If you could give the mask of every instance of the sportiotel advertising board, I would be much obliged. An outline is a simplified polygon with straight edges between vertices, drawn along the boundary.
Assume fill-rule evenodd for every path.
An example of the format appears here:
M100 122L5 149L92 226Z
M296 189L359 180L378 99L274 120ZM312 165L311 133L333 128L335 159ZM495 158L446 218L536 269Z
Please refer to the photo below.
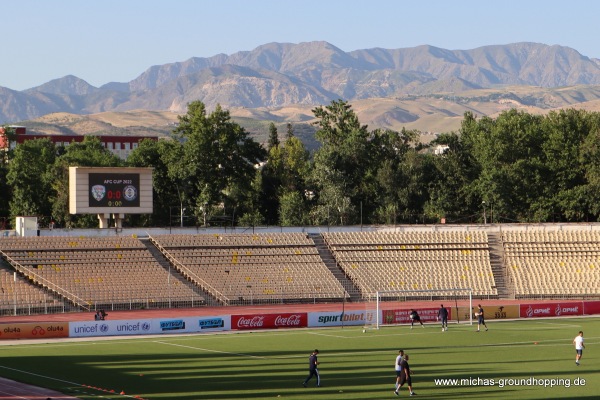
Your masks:
M375 323L376 319L375 311L355 311L341 312L316 312L308 314L308 327L315 327L340 326L363 326L363 325Z

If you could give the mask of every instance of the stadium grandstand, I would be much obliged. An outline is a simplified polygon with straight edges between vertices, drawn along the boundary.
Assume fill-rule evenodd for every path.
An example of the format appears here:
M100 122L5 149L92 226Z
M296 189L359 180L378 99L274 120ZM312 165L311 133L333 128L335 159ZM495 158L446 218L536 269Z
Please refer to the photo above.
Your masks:
M567 299L600 298L600 224L501 225L485 224L462 226L438 225L382 227L355 227L255 228L253 234L241 229L153 229L142 231L133 229L63 230L42 230L35 237L18 237L6 230L0 237L0 315L55 313L59 312L241 305L333 302L363 302L376 291L404 290L423 291L423 299L449 298L455 288L470 288L475 299Z

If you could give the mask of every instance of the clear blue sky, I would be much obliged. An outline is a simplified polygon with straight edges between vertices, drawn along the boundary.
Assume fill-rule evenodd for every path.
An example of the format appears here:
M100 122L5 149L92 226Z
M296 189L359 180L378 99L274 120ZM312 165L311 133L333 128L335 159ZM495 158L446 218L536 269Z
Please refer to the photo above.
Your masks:
M0 0L1 32L0 47L3 58L0 68L0 86L16 90L24 90L67 75L74 75L97 87L111 81L126 82L135 78L151 66L186 60L192 57L208 57L221 53L230 54L240 51L247 51L269 42L294 43L313 41L326 41L345 51L378 47L390 49L411 47L427 44L447 49L470 49L487 45L515 43L524 41L572 47L587 57L600 58L600 1L573 0L434 1L371 0L367 1L315 0L101 0Z

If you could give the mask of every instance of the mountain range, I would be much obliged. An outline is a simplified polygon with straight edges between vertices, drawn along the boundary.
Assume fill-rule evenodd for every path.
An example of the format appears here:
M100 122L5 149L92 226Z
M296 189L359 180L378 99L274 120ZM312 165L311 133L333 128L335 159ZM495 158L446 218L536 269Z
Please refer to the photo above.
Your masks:
M600 100L600 59L586 57L570 47L525 42L503 45L485 46L469 50L449 50L426 45L411 48L393 49L376 48L346 52L327 42L271 43L229 55L221 54L206 58L193 57L185 61L151 67L130 82L111 82L97 88L74 76L66 76L22 92L0 87L0 124L32 120L51 113L66 113L84 115L108 112L131 112L136 109L184 114L190 101L201 100L210 110L219 104L236 115L249 118L263 117L281 121L310 119L310 109L341 98L364 109L369 123L378 126L395 128L409 124L433 114L458 119L468 110L487 115L512 106L535 108L536 112L585 103L594 110Z

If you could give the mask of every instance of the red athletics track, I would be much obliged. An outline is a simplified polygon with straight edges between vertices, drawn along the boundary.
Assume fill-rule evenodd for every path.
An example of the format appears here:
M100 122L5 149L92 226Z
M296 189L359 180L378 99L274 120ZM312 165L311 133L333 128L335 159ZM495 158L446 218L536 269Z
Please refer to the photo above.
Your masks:
M47 389L24 384L6 379L0 377L0 399L3 400L8 399L45 400L49 399L54 400L73 400L71 399L79 400L76 398L72 397Z
M366 303L324 303L316 304L271 305L214 307L120 311L108 311L108 319L115 320L140 319L146 318L207 316L228 314L232 315L237 314L296 312L338 311L347 310L364 310L368 307ZM79 400L69 396L43 388L28 385L6 379L0 377L0 400L16 399L31 400ZM0 317L0 328L2 323L29 322L61 322L94 320L94 313L90 312L80 313L46 314L41 315ZM438 307L440 303L445 302L447 306L454 307L456 303L451 300L417 301L393 303L385 303L385 308L391 308L406 309L424 307ZM474 300L472 305L482 304L483 308L487 305L515 305L528 300ZM0 345L9 345L13 343L23 343L23 341L0 341ZM458 306L469 306L468 300L458 300ZM67 339L45 339L49 340L69 340ZM545 302L535 300L536 304ZM549 300L546 302L554 302L557 300Z
M366 303L321 303L319 304L290 304L280 305L276 304L247 306L231 306L187 308L117 311L105 310L109 314L107 319L116 320L173 317L191 317L200 316L246 314L252 313L307 312L351 310L366 310ZM0 323L31 322L62 322L94 320L94 312L78 313L49 314L25 316L10 316L0 317ZM454 307L456 303L452 300L437 300L433 301L414 301L393 303L385 302L385 308L411 309L419 307L439 307L440 303L447 303L447 307ZM513 305L528 302L542 303L547 302L556 302L556 300L506 300L502 299L480 300L473 299L473 306L480 304L485 307L487 305ZM458 306L469 306L468 300L458 300Z
M367 304L361 303L283 304L208 307L163 309L120 311L106 310L109 315L106 319L117 320L172 317L187 317L219 315L252 314L252 313L307 312L352 310L366 310ZM29 322L62 322L94 320L94 312L79 312L75 313L48 314L24 316L8 316L0 317L0 323ZM454 300L447 300L422 301L384 302L386 308L408 309L422 307L438 307L445 302L447 307L454 307L456 304ZM480 304L484 307L491 305L517 305L521 303L552 303L558 300L544 300L522 299L518 300L496 299L483 300L473 299L473 306ZM469 300L458 300L458 306L469 306ZM582 301L577 299L561 299L560 301Z

